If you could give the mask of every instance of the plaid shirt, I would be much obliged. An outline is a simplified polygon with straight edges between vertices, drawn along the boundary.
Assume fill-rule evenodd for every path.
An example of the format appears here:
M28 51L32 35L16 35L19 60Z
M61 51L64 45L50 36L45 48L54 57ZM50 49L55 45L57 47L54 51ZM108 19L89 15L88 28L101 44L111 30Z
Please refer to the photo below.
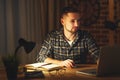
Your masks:
M46 40L44 40L44 42L42 46L38 56L37 57L37 62L42 62L48 57L50 57L58 60L62 60L71 59L76 63L86 63L87 59L87 55L89 54L95 61L98 57L99 53L99 48L95 42L95 41L91 35L87 32L86 31L78 30L76 39L72 42L72 46L70 46L70 45L66 40L64 37L63 30L63 29L58 30L60 31L54 31L48 34L48 36Z

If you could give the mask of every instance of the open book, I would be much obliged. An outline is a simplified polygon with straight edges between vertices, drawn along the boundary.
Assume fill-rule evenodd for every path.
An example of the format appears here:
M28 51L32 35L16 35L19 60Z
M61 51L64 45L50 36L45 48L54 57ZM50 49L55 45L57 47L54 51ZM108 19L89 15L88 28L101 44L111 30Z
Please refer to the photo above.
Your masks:
M34 63L25 65L26 68L30 70L30 69L33 70L55 70L63 68L62 66L55 64L50 63L46 63L42 62L44 63Z

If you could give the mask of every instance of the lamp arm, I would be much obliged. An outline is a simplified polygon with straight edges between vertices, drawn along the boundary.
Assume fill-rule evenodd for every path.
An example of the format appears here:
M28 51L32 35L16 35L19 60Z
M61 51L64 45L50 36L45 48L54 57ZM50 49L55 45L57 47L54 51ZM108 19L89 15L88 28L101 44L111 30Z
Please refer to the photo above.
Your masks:
M18 51L21 46L19 45L15 50L14 56L16 57Z

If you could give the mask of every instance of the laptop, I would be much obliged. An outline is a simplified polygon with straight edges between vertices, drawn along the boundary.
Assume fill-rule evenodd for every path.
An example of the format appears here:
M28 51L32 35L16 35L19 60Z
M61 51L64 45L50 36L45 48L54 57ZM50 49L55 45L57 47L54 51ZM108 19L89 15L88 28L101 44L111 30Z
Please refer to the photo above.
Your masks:
M100 49L99 62L98 60L97 68L95 69L91 68L93 69L89 69L79 70L75 72L88 75L97 76L107 76L116 75L120 75L120 45L115 45L113 46L105 46Z

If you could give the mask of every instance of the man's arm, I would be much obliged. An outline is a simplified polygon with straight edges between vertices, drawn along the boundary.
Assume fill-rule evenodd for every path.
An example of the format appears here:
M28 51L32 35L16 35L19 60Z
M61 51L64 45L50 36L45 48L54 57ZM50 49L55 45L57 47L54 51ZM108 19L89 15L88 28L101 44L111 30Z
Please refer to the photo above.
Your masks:
M93 58L95 63L99 62L98 61L100 50L100 49L95 40L91 34L88 34L87 37L87 41L89 53L91 53L91 55Z
M74 63L73 60L68 59L63 61L58 60L50 58L46 58L44 62L48 63L52 63L57 64L61 66L66 66L64 67L70 68L74 67Z
M53 49L51 42L52 44L51 39L52 41L54 36L53 35L49 35L48 33L48 36L46 40L44 40L44 42L37 57L37 62L44 62L57 64L61 66L70 67L74 67L74 64L73 60L68 59L63 61L62 61L55 59L52 58L52 49L53 51L52 47ZM51 36L52 36L52 37L51 38Z

